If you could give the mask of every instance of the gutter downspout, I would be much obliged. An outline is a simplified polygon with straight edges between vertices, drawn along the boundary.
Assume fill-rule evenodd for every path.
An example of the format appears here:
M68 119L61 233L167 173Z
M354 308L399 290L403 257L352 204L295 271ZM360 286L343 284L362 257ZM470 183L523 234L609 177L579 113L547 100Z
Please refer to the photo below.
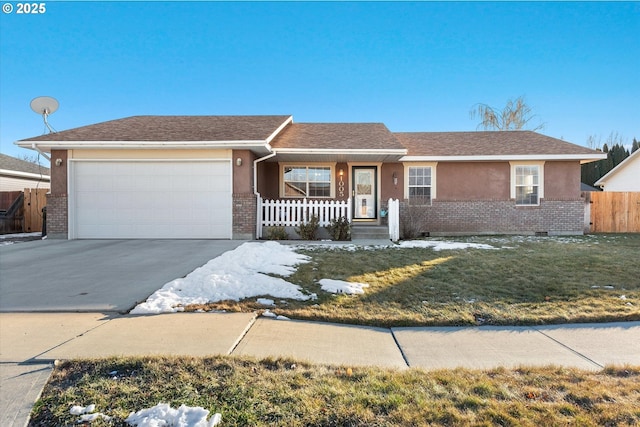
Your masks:
M51 161L51 158L40 149L38 147L36 144L37 143L32 143L32 149L36 150L37 152L49 161Z
M254 195L256 196L257 202L256 228L256 239L260 239L262 236L262 228L261 224L262 220L262 211L261 198L260 194L257 190L257 165L261 162L270 159L278 154L274 152L263 157L254 160L253 165L253 181Z

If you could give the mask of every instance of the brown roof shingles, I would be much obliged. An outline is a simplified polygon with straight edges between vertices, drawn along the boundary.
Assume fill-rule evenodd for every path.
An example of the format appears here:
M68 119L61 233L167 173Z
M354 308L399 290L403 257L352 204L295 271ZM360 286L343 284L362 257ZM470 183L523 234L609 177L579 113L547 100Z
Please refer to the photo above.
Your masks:
M284 123L290 116L134 116L126 118L114 120L26 139L23 141L264 141Z
M290 123L270 142L273 149L292 149L359 150L407 150L407 156L430 157L475 156L569 155L593 155L596 151L530 131L423 132L407 132L391 133L383 123ZM181 141L265 141L292 116L266 115L262 116L135 116L86 126L27 139L22 141L156 141L160 142Z
M20 172L48 175L50 174L50 169L41 165L13 157L0 153L0 169L2 169Z
M404 147L382 123L293 123L283 130L273 141L271 145L275 149L299 148L304 149L321 149L338 150L351 149L374 150L395 149L403 151Z
M408 150L408 156L509 156L532 155L591 155L597 152L590 149L531 131L478 131L474 132L421 132L393 133L396 137Z

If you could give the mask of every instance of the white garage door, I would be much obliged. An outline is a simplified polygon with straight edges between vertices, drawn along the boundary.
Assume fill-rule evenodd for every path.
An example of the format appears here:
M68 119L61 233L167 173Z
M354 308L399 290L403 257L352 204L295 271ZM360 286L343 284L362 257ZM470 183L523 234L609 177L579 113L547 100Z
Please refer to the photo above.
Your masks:
M70 216L71 238L232 238L232 185L230 160L219 161L74 161L72 165Z

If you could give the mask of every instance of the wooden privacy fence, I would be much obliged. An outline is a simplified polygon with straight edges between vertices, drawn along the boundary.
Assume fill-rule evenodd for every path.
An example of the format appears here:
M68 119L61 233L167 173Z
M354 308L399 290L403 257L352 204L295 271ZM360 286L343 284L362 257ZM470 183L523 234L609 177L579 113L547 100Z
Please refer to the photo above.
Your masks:
M632 233L640 233L640 192L603 192L590 192L591 201L590 211L591 232Z
M42 209L47 205L46 194L51 190L47 189L24 189L24 232L41 232L43 223L43 214Z
M23 232L23 221L24 217L23 200L23 192L19 191L13 191L9 192L0 192L0 234L10 234Z
M350 211L351 203L350 199L345 201L331 200L309 200L305 199L287 200L263 200L258 197L258 223L262 226L298 226L302 223L307 223L313 215L318 217L320 226L325 226L329 225L332 219L337 219L341 217L350 218ZM261 237L261 227L258 227L258 237Z

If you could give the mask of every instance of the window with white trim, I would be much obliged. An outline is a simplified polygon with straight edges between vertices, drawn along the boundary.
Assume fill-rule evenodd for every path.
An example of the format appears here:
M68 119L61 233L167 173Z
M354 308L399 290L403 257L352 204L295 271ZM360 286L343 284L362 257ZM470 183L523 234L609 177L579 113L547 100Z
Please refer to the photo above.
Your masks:
M284 197L302 197L325 198L331 197L332 179L332 168L328 166L311 166L285 165L283 168L283 183L284 187L283 194Z
M540 166L536 165L515 165L514 175L515 177L515 197L516 205L539 205L540 196L540 185L541 181L540 176Z
M408 166L408 194L409 202L413 204L431 204L432 192L432 166Z

